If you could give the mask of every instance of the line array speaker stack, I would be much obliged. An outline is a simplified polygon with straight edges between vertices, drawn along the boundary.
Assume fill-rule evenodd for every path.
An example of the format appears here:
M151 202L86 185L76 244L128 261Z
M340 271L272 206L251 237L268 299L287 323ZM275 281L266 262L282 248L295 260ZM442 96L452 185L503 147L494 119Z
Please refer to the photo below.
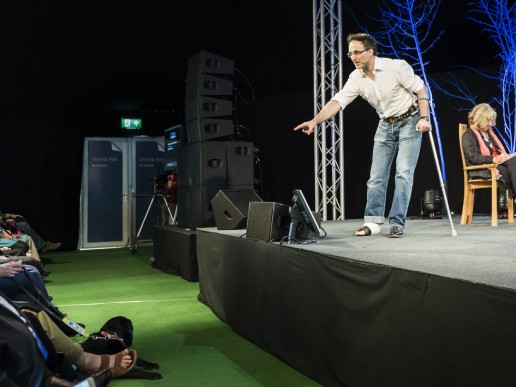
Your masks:
M232 76L234 72L234 61L202 50L188 61L185 104L185 122L188 142L192 143L234 135L233 114L233 87Z
M233 141L234 130L233 111L233 83L234 61L202 50L196 55L189 59L186 84L185 113L186 143L181 147L178 164L178 209L177 218L178 226L184 228L210 227L217 225L212 206L212 201L219 191L225 190L234 191L254 191L254 147L253 142Z

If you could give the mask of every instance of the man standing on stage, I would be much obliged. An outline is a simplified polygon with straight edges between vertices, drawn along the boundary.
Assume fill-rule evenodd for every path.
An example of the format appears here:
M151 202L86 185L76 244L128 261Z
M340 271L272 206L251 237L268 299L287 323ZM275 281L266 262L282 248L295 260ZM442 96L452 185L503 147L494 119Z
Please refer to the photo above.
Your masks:
M423 132L430 130L428 103L428 91L423 81L404 60L394 60L377 56L377 44L369 34L359 33L347 36L348 48L348 56L353 62L356 68L350 75L345 85L323 108L312 120L301 123L294 130L301 130L308 135L312 134L317 125L335 116L358 96L362 97L376 109L380 119L375 136L370 177L367 184L367 201L364 217L364 224L354 232L357 237L378 234L384 221L386 194L392 160L396 157L395 191L388 218L390 229L389 238L399 238L403 236L407 212L412 189L414 172L419 155Z

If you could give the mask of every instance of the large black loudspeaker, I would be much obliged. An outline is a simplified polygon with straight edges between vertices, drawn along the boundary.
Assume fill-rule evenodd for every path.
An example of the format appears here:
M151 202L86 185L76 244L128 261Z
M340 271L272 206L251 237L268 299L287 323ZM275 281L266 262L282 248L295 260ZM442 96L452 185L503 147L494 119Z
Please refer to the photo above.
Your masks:
M219 190L232 190L239 191L252 190L254 186L254 147L252 142L231 141L235 126L233 119L233 83L231 78L234 71L234 61L202 50L189 60L186 84L185 107L185 123L187 142L180 147L178 161L178 209L177 220L179 227L193 228L213 226L215 223L212 201ZM241 211L236 217L243 215ZM247 217L247 208L244 216ZM225 227L237 227L235 225Z
M198 227L215 227L215 221L211 201L220 189L224 187L220 186L191 186L189 187L178 187L178 194L177 217L178 227L182 228L195 229Z
M242 229L246 227L247 218L250 204L254 202L261 202L262 200L253 190L243 191L237 191L221 190L214 197L211 202L216 225L218 229L223 230Z
M230 189L248 189L254 186L254 160L253 143L245 142L202 141L185 145L180 149L178 176L178 187L195 186L217 186Z
M233 74L234 70L234 61L223 57L218 55L213 54L203 50L196 55L190 58L188 62L188 69L187 78L191 78L197 76L201 73L224 74Z
M280 203L272 202L252 202L249 206L248 218L247 223L246 238L261 240L268 242L273 241L278 241L283 237L288 235L290 218L289 215L289 206Z
M232 95L233 91L233 82L230 80L202 73L187 80L186 89L186 100L193 99L200 95L224 95L222 96Z
M210 140L234 134L232 97L233 93L233 84L231 77L234 71L234 61L205 51L200 52L189 60L186 84L185 107L185 119L189 143L199 141Z
M219 117L230 116L233 114L232 107L232 101L219 98L210 97L202 95L190 100L186 100L185 105L185 118L186 122L202 118L211 117Z
M201 118L186 122L187 141L190 143L210 140L222 137L227 137L234 134L234 124L232 120L228 119L204 118Z

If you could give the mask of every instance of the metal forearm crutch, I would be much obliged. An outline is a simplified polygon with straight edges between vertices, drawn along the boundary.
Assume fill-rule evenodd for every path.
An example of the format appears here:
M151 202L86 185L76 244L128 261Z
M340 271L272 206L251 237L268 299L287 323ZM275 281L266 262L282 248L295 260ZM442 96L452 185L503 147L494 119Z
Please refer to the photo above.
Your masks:
M457 236L457 233L455 229L452 221L451 214L448 203L447 196L443 180L440 166L436 150L432 133L432 129L431 126L428 132L430 140L436 166L440 182L441 189L447 212L452 232L452 236Z

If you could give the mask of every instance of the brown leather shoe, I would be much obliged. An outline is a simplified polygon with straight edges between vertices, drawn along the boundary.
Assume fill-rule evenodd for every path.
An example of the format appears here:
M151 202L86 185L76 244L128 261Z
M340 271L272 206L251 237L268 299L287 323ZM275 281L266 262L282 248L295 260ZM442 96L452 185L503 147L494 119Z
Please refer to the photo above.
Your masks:
M48 241L47 241L45 245L41 250L42 253L44 253L57 250L62 246L61 242L57 242L55 243Z

